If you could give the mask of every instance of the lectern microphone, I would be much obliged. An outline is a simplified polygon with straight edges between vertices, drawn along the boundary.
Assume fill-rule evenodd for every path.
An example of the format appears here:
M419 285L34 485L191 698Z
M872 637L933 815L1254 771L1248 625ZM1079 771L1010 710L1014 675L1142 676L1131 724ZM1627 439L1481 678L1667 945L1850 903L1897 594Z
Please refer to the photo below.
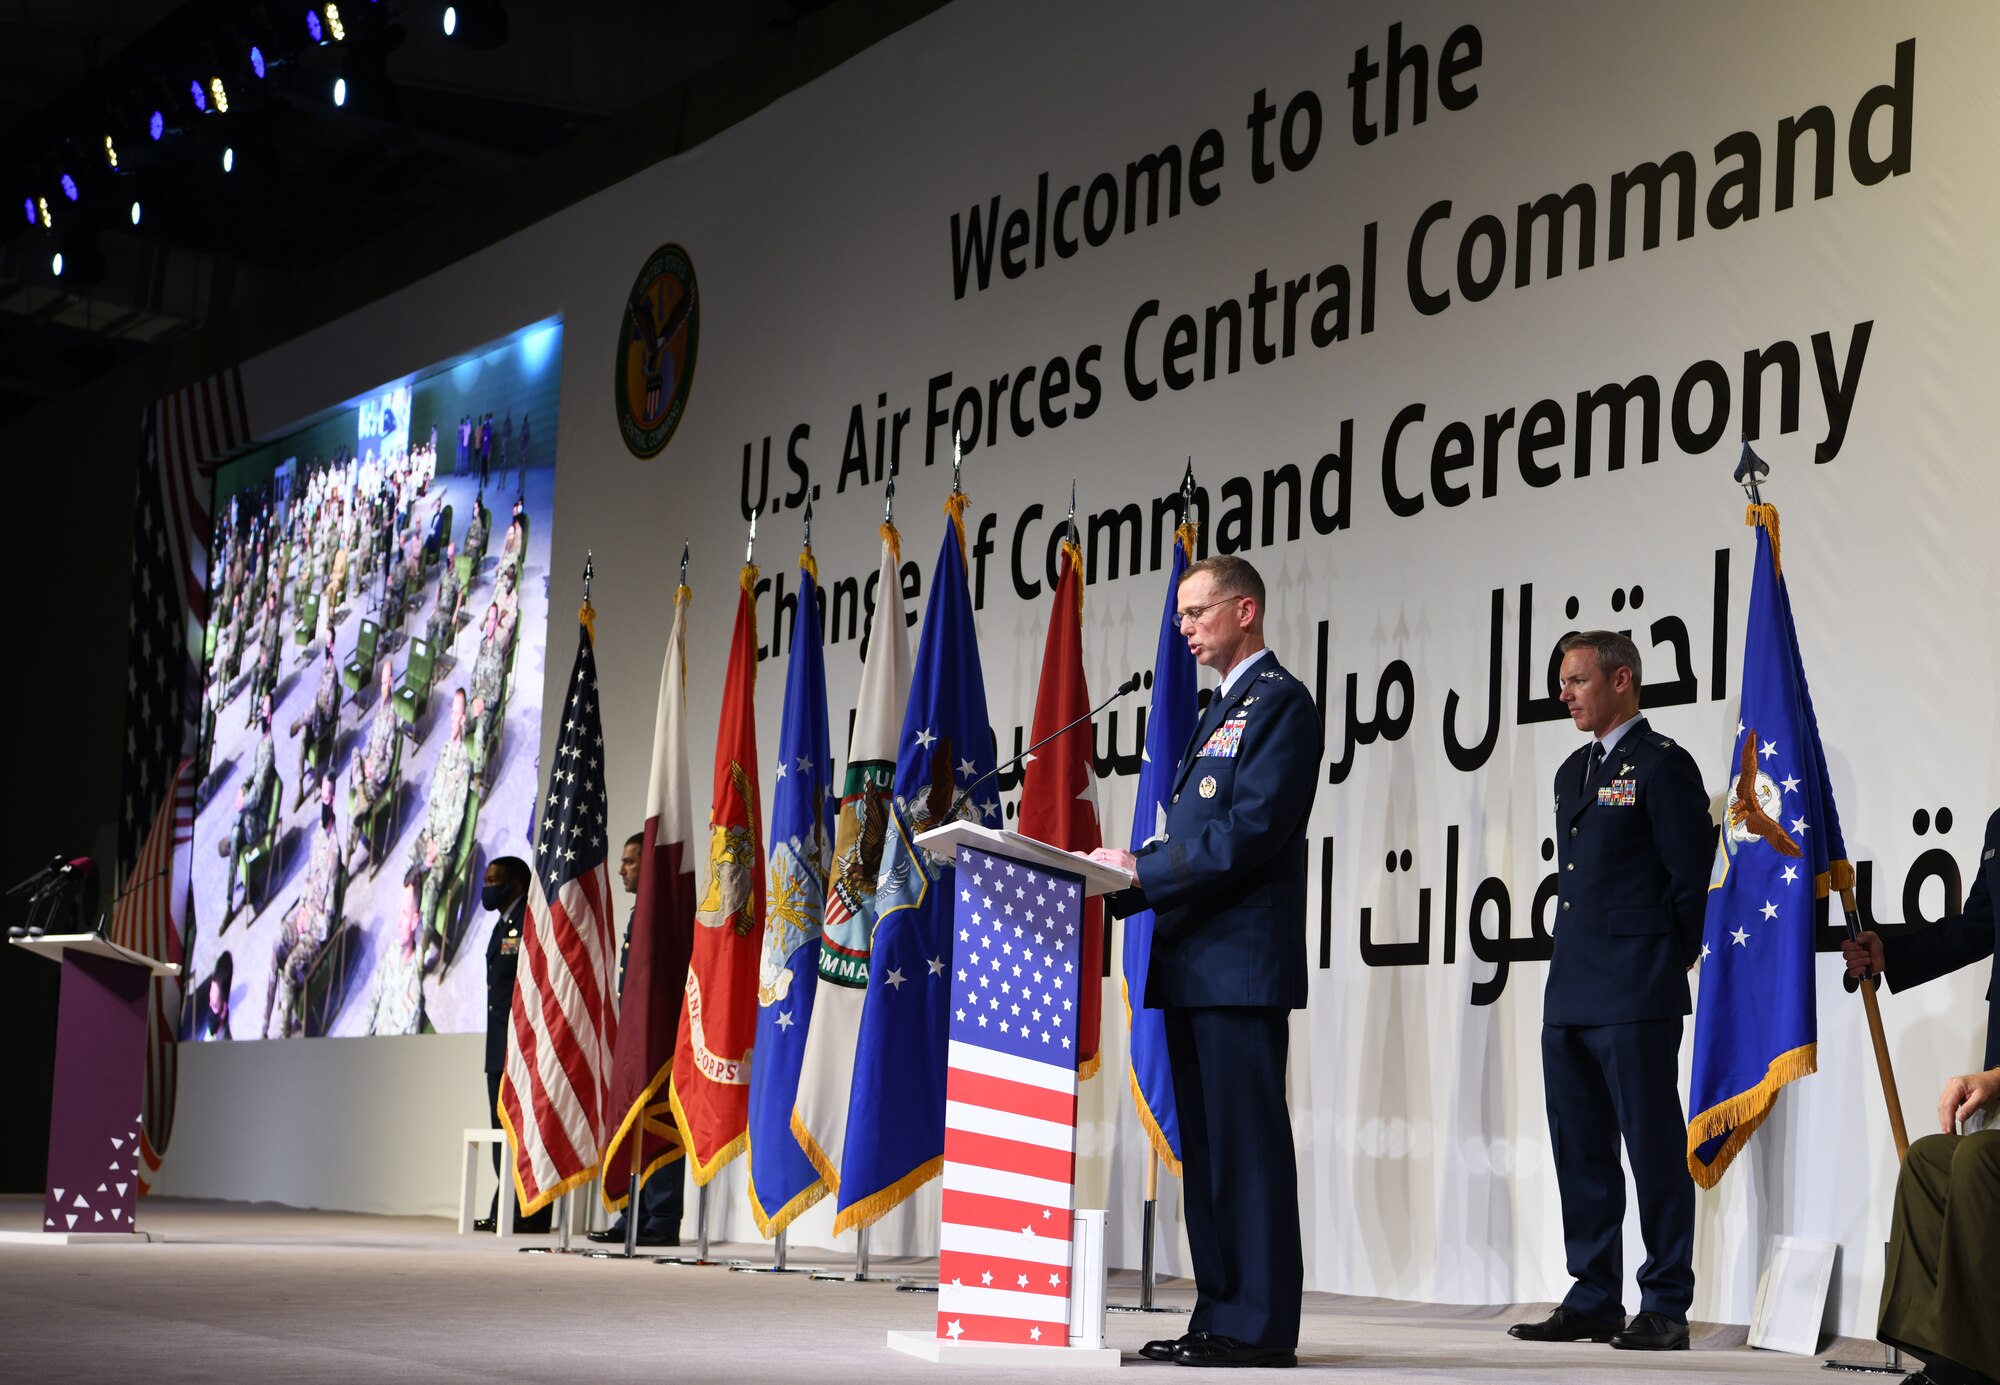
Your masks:
M948 822L956 818L959 810L974 790L987 781L1007 770L1023 763L1037 751L1088 721L1118 699L1138 690L1142 684L1142 674L1135 672L1130 678L1094 708L1029 747L1014 757L999 764L967 785L954 798L943 821Z

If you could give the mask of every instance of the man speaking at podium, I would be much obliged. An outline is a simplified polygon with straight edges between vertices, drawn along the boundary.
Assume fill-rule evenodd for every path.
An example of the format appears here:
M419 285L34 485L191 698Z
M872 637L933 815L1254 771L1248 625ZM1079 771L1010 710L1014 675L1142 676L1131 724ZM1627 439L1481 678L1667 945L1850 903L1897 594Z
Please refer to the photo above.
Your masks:
M1178 589L1178 625L1196 661L1223 677L1182 757L1163 832L1136 853L1101 847L1091 858L1133 872L1137 887L1107 895L1107 905L1119 918L1150 907L1156 920L1144 1005L1166 1011L1166 1034L1183 1142L1185 1214L1198 1297L1185 1337L1147 1343L1145 1356L1189 1366L1295 1366L1303 1279L1296 1162L1285 1089L1290 1011L1306 1005L1306 830L1322 759L1323 731L1311 696L1264 645L1264 584L1252 564L1236 556L1215 556L1191 564Z

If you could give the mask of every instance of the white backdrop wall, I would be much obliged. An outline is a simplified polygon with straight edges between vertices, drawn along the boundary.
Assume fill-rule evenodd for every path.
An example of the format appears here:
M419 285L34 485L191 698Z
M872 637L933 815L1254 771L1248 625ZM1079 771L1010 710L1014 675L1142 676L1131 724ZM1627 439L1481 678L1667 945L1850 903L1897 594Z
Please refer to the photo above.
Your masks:
M1774 464L1787 576L1848 837L1875 918L1936 917L1975 869L1981 824L2000 784L1993 715L1995 482L1983 412L1996 371L1992 55L2000 14L1984 4L1388 5L966 4L924 20L712 141L244 368L255 424L264 432L527 322L559 313L566 323L553 571L577 574L593 549L612 802L640 827L654 698L681 538L695 540L689 698L697 766L709 763L745 513L764 496L762 571L792 591L801 473L817 493L813 540L826 584L870 573L882 500L878 423L900 441L899 525L919 588L938 550L953 407L968 387L966 476L989 703L1004 748L1030 716L1048 602L1042 562L1074 476L1091 543L1087 670L1099 689L1149 664L1163 592L1150 506L1195 458L1213 546L1247 552L1271 584L1269 634L1282 660L1322 688L1330 771L1312 814L1311 1007L1295 1017L1290 1079L1311 1289L1455 1302L1549 1300L1566 1285L1537 1054L1544 965L1520 939L1548 869L1549 777L1577 737L1533 708L1549 649L1566 628L1629 625L1647 652L1656 726L1689 744L1719 791L1732 731L1751 543L1729 475L1743 431ZM190 1052L169 1191L385 1210L443 1212L456 1191L449 1143L480 1102L476 1045L330 1040ZM1766 1241L1779 1232L1837 1239L1841 1329L1871 1331L1895 1163L1858 1008L1820 959L1820 1073L1796 1085L1699 1213L1697 1316L1747 1322ZM638 461L620 443L607 390L625 293L650 250L669 239L689 249L702 286L702 346L685 422L660 458ZM1884 1002L1913 1128L1923 1131L1940 1081L1977 1065L1985 966ZM1134 1265L1145 1156L1115 1035L1082 1109L1083 1200L1112 1206L1114 1262ZM1063 258L1036 228L1040 177L1051 207L1104 174L1120 202L1115 231ZM959 291L954 235L1025 209L1026 247ZM1180 210L1126 223L1128 165L1174 145L1183 166ZM764 592L760 731L774 743L788 638ZM859 640L841 624L827 650L837 745L859 676ZM738 1166L717 1182L721 1233L754 1237ZM923 1199L876 1240L881 1251L932 1249ZM276 1090L295 1119L339 1135L269 1152ZM1114 773L1102 788L1108 840L1128 833L1134 777ZM1651 380L1659 406L1619 409L1578 397ZM1553 264L1549 220L1520 210L1548 195L1573 198ZM1656 235L1636 175L1656 163L1686 174L1663 173ZM1186 1271L1176 1207L1167 1206L1161 1268ZM825 1205L796 1228L797 1244L831 1243ZM1089 516L1136 502L1145 539L1125 529ZM1210 310L1231 302L1243 326L1235 354ZM1100 749L1135 750L1130 707ZM1193 347L1162 360L1181 314ZM1041 393L1059 359L1070 390Z

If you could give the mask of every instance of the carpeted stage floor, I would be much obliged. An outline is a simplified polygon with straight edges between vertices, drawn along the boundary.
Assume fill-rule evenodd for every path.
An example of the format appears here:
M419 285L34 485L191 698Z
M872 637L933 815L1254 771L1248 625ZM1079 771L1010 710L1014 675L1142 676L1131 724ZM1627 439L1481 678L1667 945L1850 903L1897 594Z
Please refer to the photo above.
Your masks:
M92 1247L0 1246L0 1378L8 1381L391 1382L806 1382L1046 1378L1047 1371L935 1366L888 1350L884 1332L928 1328L935 1300L882 1285L831 1283L656 1264L527 1254L490 1236L459 1236L445 1220L299 1211L268 1206L167 1200L142 1203L140 1223L163 1243ZM1541 1310L1514 1306L1451 1307L1311 1294L1306 1298L1301 1367L1346 1381L1738 1382L1884 1379L1823 1375L1818 1360L1748 1350L1742 1328L1696 1325L1693 1352L1649 1357L1592 1345L1534 1346L1505 1337L1505 1325ZM1110 1314L1109 1341L1124 1351L1123 1368L1165 1378L1178 1369L1136 1355L1145 1339L1184 1331L1185 1317ZM29 1229L39 1218L39 1198L0 1197L0 1228ZM1880 1362L1875 1343L1837 1340L1828 1355ZM809 1250L792 1256L793 1265L851 1269L847 1258ZM1135 1276L1120 1271L1110 1287L1112 1303L1136 1300ZM935 1273L935 1261L876 1264L877 1273ZM1192 1286L1177 1280L1161 1286L1160 1302L1187 1305ZM768 1264L767 1246L717 1248Z

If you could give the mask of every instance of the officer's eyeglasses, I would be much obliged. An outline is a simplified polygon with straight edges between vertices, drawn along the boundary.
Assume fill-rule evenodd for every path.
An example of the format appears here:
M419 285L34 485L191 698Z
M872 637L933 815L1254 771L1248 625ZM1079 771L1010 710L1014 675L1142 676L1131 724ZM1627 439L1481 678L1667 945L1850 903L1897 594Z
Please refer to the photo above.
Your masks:
M1225 602L1243 599L1240 593L1219 597L1210 603L1178 610L1174 613L1177 627L1193 623L1197 623L1209 611Z

